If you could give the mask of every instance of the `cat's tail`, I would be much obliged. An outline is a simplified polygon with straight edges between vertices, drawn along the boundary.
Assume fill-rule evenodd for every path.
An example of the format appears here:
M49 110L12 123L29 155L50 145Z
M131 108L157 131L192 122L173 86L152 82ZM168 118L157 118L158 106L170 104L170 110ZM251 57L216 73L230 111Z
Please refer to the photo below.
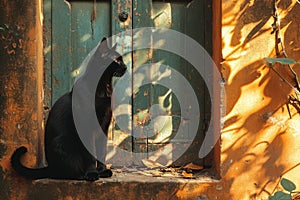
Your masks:
M34 169L32 168L25 167L21 162L20 160L23 154L24 154L27 152L27 148L23 146L16 149L11 158L11 164L14 170L20 175L27 178L32 179L38 179L45 178L49 177L48 172L49 171L47 167Z

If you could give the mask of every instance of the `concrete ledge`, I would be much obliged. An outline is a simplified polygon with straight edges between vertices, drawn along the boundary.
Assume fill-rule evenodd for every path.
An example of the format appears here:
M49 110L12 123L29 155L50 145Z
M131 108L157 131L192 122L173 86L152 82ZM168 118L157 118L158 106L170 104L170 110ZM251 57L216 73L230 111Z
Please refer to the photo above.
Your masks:
M208 187L214 190L222 187L220 181L211 179L207 177L196 179L171 178L161 177L150 177L134 174L115 174L112 178L104 179L100 179L94 182L62 180L53 180L47 179L32 181L32 186L27 195L26 199L65 199L69 200L74 199L117 199L115 200L124 199L170 199L212 199L208 196L212 197L210 192L205 193L201 191L207 191Z

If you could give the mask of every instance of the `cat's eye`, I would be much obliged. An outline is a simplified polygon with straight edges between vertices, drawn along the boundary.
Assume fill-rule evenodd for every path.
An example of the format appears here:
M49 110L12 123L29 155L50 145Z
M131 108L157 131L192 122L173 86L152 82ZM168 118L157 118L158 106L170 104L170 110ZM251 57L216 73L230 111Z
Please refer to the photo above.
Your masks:
M115 58L113 61L119 64L119 62L118 58Z
M122 63L121 62L120 56L119 58L118 56L116 59L115 57L113 61L117 63L118 64Z

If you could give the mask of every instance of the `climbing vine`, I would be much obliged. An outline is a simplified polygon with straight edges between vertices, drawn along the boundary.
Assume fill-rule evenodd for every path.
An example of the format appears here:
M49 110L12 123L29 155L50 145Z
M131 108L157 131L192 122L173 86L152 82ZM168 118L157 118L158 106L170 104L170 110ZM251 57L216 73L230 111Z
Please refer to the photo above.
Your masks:
M286 103L289 113L290 117L291 117L289 105L292 105L300 114L300 101L299 97L300 91L300 86L299 79L297 74L293 69L291 65L300 64L298 63L292 59L290 59L286 51L284 43L281 34L281 25L280 16L278 11L277 0L273 0L273 19L272 30L271 34L275 34L274 35L276 58L266 58L267 63L271 70L272 70L286 83L293 89L294 93L294 94L289 95L287 105ZM283 65L286 65L293 76L293 83L291 83L287 80L273 67L275 63L279 63ZM297 0L297 4L298 2L300 5L300 2Z
M292 67L300 63L299 63L289 57L286 51L284 43L281 34L281 25L280 16L278 10L278 0L273 0L273 19L272 30L271 34L274 34L276 58L265 58L268 67L284 82L293 90L293 93L288 96L288 100L286 104L289 113L290 119L292 116L290 110L290 106L293 106L297 111L300 115L300 85L298 75ZM280 179L275 188L272 192L273 195L268 198L272 200L300 199L300 192L295 190L296 186L293 182L287 179L283 178L283 175L300 165L300 163L298 163L281 174ZM287 66L289 70L293 75L292 82L288 81L281 73L274 68L275 63L281 64L279 65ZM279 184L281 185L284 191L275 191ZM300 0L296 0L297 3L300 4Z

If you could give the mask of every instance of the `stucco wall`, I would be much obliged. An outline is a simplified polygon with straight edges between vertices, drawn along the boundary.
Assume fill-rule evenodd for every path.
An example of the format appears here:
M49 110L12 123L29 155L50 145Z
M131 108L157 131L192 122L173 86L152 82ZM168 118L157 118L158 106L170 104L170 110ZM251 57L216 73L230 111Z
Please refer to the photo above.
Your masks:
M292 119L290 119L286 105L288 95L292 92L291 88L263 63L263 57L276 57L275 48L275 34L271 34L273 19L273 1L265 0L252 1L223 1L222 6L223 13L222 20L223 64L223 74L226 80L226 95L227 104L225 125L222 132L222 160L224 181L232 198L237 199L260 198L273 191L281 175L299 163L299 150L300 132L299 113L290 105ZM277 3L281 24L281 34L288 56L298 61L300 57L300 20L299 16L300 6L296 1L282 0ZM299 178L300 167L292 170L284 176L292 180L300 186ZM291 82L291 73L288 73L287 66L275 66L277 70ZM299 65L294 68L299 73Z
M37 142L40 138L38 133L42 131L42 69L43 65L42 44L41 2L25 0L13 1L1 0L0 7L0 138L0 199L150 199L187 199L266 199L269 194L274 191L281 175L295 182L300 189L300 167L292 168L299 163L298 156L300 152L300 116L294 108L290 105L291 120L286 105L288 95L292 92L291 88L263 63L263 57L275 57L275 36L271 35L273 19L273 5L271 0L234 1L224 0L222 4L222 39L221 44L223 59L220 69L226 83L226 116L221 141L221 181L216 183L174 183L120 182L109 182L88 183L64 181L42 181L33 182L19 177L12 171L9 161L10 156L15 148L21 145L29 147L29 154L26 158L27 166L35 166L38 150ZM278 6L281 22L281 34L288 56L300 62L300 5L294 0L280 0ZM276 66L279 71L291 81L290 74L283 66ZM299 66L295 66L295 70L300 72Z
M11 173L12 172L9 160L12 153L17 146L23 145L27 146L30 152L27 154L25 163L29 166L35 166L37 162L37 158L42 157L36 155L38 151L39 132L41 132L42 126L42 70L43 66L42 45L42 29L40 17L40 10L41 6L39 1L21 0L15 1L1 0L0 5L0 186L0 199L21 199L29 185L27 181Z

